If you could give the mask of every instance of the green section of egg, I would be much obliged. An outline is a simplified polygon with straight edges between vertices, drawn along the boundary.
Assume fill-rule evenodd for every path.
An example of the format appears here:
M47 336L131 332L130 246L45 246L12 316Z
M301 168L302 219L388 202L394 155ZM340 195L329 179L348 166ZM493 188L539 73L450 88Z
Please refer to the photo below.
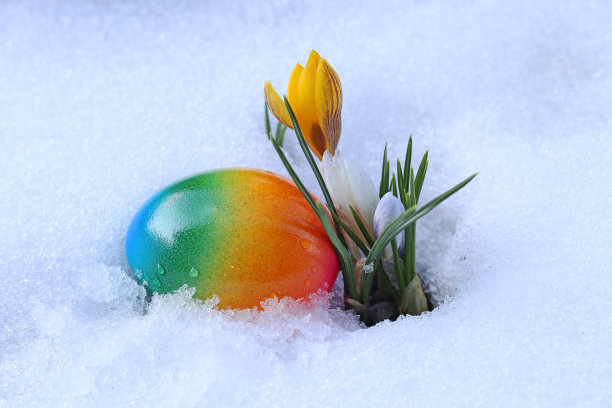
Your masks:
M224 232L235 214L229 190L237 187L230 170L220 170L201 174L180 181L162 190L149 199L133 219L126 238L126 252L128 261L137 280L146 286L149 292L171 293L185 284L196 288L197 297L204 298L211 296L207 289L213 287L212 282L223 267L222 262L223 257L217 256L217 252L223 245L224 240L232 240Z

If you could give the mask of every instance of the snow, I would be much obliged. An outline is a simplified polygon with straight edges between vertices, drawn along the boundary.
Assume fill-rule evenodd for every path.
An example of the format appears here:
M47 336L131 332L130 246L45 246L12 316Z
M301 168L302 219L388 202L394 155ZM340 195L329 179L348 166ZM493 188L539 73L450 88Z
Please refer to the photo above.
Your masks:
M0 6L0 256L3 285L0 297L0 407L215 406L609 406L612 395L612 271L610 260L612 237L612 49L609 2L492 2L481 0L468 5L452 2L190 2L3 2ZM184 176L216 167L247 166L285 172L263 133L263 81L268 80L282 93L294 63L304 63L312 47L330 61L341 77L344 93L342 152L359 160L376 181L384 142L388 140L390 157L402 157L409 134L413 133L416 158L429 148L430 163L422 201L429 199L476 171L481 173L472 183L417 224L419 269L440 306L431 313L363 329L351 314L332 308L321 295L308 304L271 299L263 311L217 311L213 301L193 302L188 291L154 298L147 308L143 290L130 279L123 247L127 226L136 209L155 191ZM286 150L308 187L318 191L296 142L288 133Z

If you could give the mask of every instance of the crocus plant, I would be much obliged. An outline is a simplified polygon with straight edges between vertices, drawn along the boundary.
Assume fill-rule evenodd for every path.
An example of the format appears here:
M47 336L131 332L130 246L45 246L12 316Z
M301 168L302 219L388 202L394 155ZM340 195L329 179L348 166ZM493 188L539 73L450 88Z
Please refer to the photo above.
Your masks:
M297 63L290 77L286 96L282 99L267 80L264 84L266 129L269 138L290 175L319 218L338 254L345 288L345 304L356 311L366 324L374 324L378 321L399 314L419 315L428 309L427 300L416 267L415 243L416 221L471 181L476 173L421 207L418 203L428 165L428 152L424 155L415 174L412 164L412 135L409 140L403 165L398 158L396 169L392 172L385 145L378 193L369 176L358 162L341 154L338 148L341 130L342 87L339 77L329 63L313 50L304 67ZM331 219L323 205L314 199L295 172L281 149L286 127L292 128L322 190ZM375 305L383 301L394 305L387 314L374 313ZM272 135L268 109L279 120L275 136ZM312 153L320 160L318 164Z
M321 159L325 151L329 151L333 156L339 142L341 130L342 91L339 76L327 61L321 58L313 49L305 66L296 64L290 77L287 92L287 98L289 103L294 110L298 124L306 141L317 157ZM284 103L268 81L264 85L265 98L268 106L277 119L289 128L294 128L292 121L287 108Z

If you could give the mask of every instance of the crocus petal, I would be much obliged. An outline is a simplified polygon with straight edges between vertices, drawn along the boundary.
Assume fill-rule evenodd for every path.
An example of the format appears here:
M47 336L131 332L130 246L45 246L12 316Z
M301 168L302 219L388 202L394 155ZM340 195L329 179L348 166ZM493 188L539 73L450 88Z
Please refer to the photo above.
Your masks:
M392 192L387 192L381 199L376 208L373 219L373 225L376 238L380 236L390 223L404 213L404 206L398 198L394 196ZM405 233L403 231L395 238L400 252L403 251ZM385 248L385 255L390 255L391 248Z
M333 200L335 209L340 217L349 227L355 233L364 241L365 240L352 216L349 205L354 205L352 189L348 181L348 177L344 163L340 156L332 156L327 150L323 156L321 164L321 172L327 187Z
M345 167L343 157L339 154L333 157L327 150L322 157L321 170L322 175L336 207L340 206L349 210L348 204L350 203L354 204L352 189L350 185L347 172Z
M338 150L333 157L327 150L323 156L321 167L321 171L337 211L344 222L363 240L365 240L358 227L350 210L352 206L363 220L369 233L373 236L374 232L373 227L373 219L375 210L378 203L378 195L368 174L355 161L347 160Z
M293 129L293 125L286 106L283 100L279 97L278 93L274 90L270 82L266 80L264 88L265 99L269 109L276 118L285 125Z
M327 148L327 144L324 136L319 124L316 111L315 98L315 89L316 67L312 67L312 53L308 63L304 68L301 74L298 86L297 110L296 115L304 137L315 154L320 160L324 152Z
M306 66L308 66L315 70L316 70L318 66L321 59L320 55L314 50L312 50L309 56Z
M315 101L317 117L329 151L333 156L335 152L340 139L341 127L342 92L340 80L336 72L325 59L320 59L316 73L315 84Z
M298 86L299 82L303 69L303 67L298 63L294 68L291 74L288 85L287 98L297 118L298 116Z
M379 196L369 175L357 161L353 160L345 160L345 164L350 184L352 188L355 205L353 206L358 212L363 220L370 235L374 237L373 220L375 211L379 201Z

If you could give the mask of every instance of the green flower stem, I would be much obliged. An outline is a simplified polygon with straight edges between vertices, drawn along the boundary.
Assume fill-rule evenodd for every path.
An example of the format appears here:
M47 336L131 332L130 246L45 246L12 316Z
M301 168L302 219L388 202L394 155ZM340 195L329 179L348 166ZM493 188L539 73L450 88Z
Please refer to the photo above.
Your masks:
M410 283L414 277L416 270L416 221L405 230L406 237L410 237L409 246L406 247L406 252L407 256L405 260L406 282ZM410 177L409 206L418 206L418 198L415 192L416 187L413 167L410 167ZM423 159L425 160L428 152L426 152Z
M369 233L366 227L364 222L357 211L350 205L349 206L355 221L356 222L358 227L366 240L366 241L370 247L374 244L374 240Z
M400 293L404 291L406 287L406 282L404 279L403 271L401 271L400 266L400 258L396 240L394 238L391 242L394 260L394 264L400 290Z
M355 243L363 253L367 256L369 253L369 249L367 245L358 237L356 233L351 230L335 213L330 211L335 221L338 223L347 234Z
M269 137L277 153L284 165L290 176L293 180L296 185L311 207L316 211L316 204L314 198L306 188L297 175L279 146L278 145L270 132Z
M265 121L266 133L267 135L271 134L271 128L269 116L269 111L267 103L265 103Z
M318 201L316 202L299 178L274 138L270 132L269 137L277 153L289 174L298 188L318 217L335 249L340 262L341 269L342 269L345 288L353 299L357 298L356 282L350 255L343 240L341 240L332 225L326 212Z
M344 281L348 283L348 288L345 287L348 291L351 298L356 299L358 295L356 287L356 281L350 255L344 244L340 241L339 236L335 231L327 213L320 202L316 201L316 212L320 220L332 243L340 256L341 264L343 264L343 278L346 273L348 278Z
M400 298L399 294L397 289L390 280L389 276L387 274L384 270L381 259L379 261L375 270L375 274L380 273L384 281L396 303L398 303Z
M282 147L284 141L284 137L287 127L280 122L278 122L276 131L275 136L275 140L277 144L281 147Z
M324 181L322 176L306 142L295 115L286 96L285 95L284 101L291 119L297 137L300 145L315 176L318 182L324 196L327 204L331 211L337 215L333 201ZM340 241L346 248L346 244L344 241L343 236L340 232L339 237ZM334 218L334 223L336 231L340 231L340 228Z

